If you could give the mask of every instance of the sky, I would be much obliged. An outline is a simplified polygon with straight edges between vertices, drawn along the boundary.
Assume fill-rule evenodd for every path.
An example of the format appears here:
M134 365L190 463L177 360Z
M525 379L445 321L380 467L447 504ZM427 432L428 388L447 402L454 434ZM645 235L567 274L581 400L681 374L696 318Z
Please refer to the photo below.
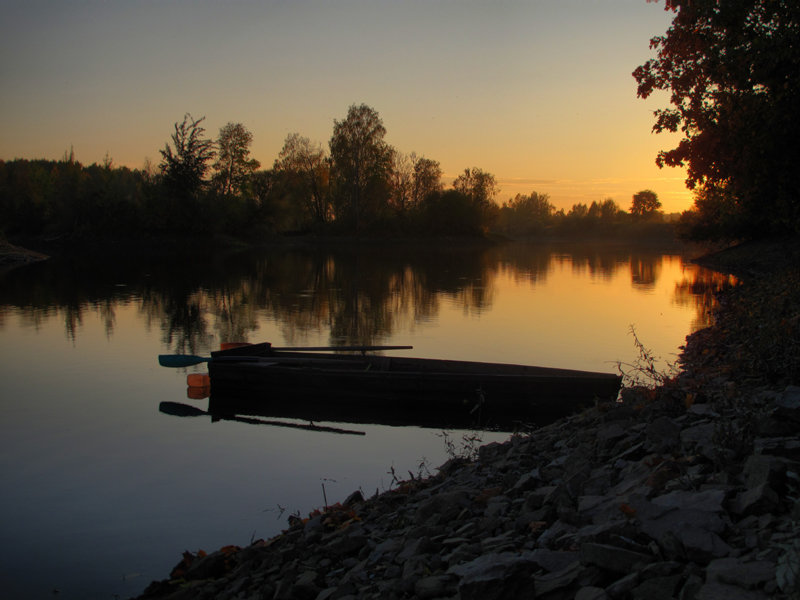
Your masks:
M88 164L110 158L114 164L142 169L148 159L155 166L174 126L187 112L202 118L208 136L214 138L227 122L242 123L253 135L252 156L270 168L289 133L298 133L327 148L335 121L345 119L349 105L367 104L378 112L387 131L386 141L399 150L439 161L448 183L466 168L476 167L495 175L500 188L498 202L533 191L548 195L558 209L611 198L628 210L633 194L646 188L657 192L666 213L685 210L692 204L683 169L659 168L654 164L658 151L676 146L678 135L652 133L653 110L669 105L664 93L640 100L631 71L653 56L648 40L667 31L672 15L662 4L639 0L297 0L293 1L217 0L0 0L0 159L32 158L59 159L72 148L78 161Z

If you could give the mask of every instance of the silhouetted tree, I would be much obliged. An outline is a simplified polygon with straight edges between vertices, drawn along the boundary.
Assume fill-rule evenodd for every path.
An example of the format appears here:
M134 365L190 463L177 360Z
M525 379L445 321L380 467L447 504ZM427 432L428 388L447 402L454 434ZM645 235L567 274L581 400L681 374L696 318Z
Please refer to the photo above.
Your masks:
M633 195L630 213L632 216L640 218L651 218L660 213L661 203L656 193L651 190L643 190Z
M555 207L550 203L548 194L541 194L534 191L529 195L518 194L507 202L502 205L500 213L500 229L510 234L530 234L539 232L549 225L555 212Z
M219 192L224 195L240 193L242 187L246 181L260 166L259 161L250 157L250 146L254 136L240 123L229 122L220 129L217 144L218 151L217 160L213 166L215 172L214 181Z
M417 207L430 195L441 191L443 187L441 182L442 172L439 162L425 157L420 157L414 162L413 171L413 180L411 198L412 206Z
M205 129L200 125L205 118L195 119L187 112L181 123L174 123L174 132L171 136L172 147L168 142L160 152L162 156L160 167L166 186L171 193L182 198L195 198L203 188L205 184L205 176L209 167L208 163L215 155L213 140L204 139Z
M350 105L346 118L342 121L335 120L333 134L330 142L331 176L337 219L347 222L358 232L366 220L375 220L387 205L390 188L389 178L392 166L393 148L384 141L386 130L377 112L366 104Z
M330 173L330 163L322 146L311 142L308 137L303 137L296 133L292 133L287 136L274 167L282 179L284 187L291 200L298 204L310 224L324 225L330 221L332 217L329 189Z
M797 117L800 109L800 3L784 0L666 0L666 9L676 13L666 35L653 38L651 45L658 55L634 71L640 97L646 98L656 90L669 90L672 107L656 111L655 131L683 132L683 138L675 149L660 152L657 159L659 166L688 166L688 186L720 187L726 196L735 199L729 207L743 213L738 223L748 223L748 234L754 236L800 229L800 194L795 173L800 160L800 121ZM709 213L702 220L713 218Z

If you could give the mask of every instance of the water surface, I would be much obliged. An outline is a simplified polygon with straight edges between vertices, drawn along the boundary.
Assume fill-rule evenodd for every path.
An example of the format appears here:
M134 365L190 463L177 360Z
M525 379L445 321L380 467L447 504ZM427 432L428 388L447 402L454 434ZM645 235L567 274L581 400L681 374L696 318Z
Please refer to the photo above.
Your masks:
M448 458L447 441L459 445L465 432L368 424L319 423L364 433L350 435L212 419L208 416L178 417L158 411L162 402L180 402L205 412L209 401L186 398L185 375L204 368L167 369L157 366L158 353L207 354L226 341L269 341L276 345L383 344L415 346L408 356L516 363L615 372L617 363L635 363L638 356L630 330L666 364L673 361L687 334L705 324L713 294L727 279L692 264L677 253L621 247L528 246L432 248L370 246L288 250L105 260L98 256L55 260L0 275L0 471L4 490L0 500L0 588L11 598L46 598L58 589L60 598L105 598L138 594L151 580L165 577L184 550L213 549L279 533L290 513L306 513L360 489L367 495L393 487L395 478L431 471ZM482 432L483 442L507 439L508 433Z

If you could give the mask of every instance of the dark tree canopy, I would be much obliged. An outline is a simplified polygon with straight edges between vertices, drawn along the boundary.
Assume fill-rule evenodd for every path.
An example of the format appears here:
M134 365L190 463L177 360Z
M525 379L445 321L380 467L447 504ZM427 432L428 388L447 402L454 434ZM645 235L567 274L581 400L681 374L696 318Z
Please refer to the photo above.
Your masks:
M389 178L391 173L394 149L384 139L386 130L377 111L365 104L357 105L350 105L346 118L342 121L334 120L334 130L330 141L331 175L338 218L351 222L357 231L367 221L376 217L388 203L390 184Z
M162 158L160 168L168 188L177 196L187 198L195 197L201 190L204 185L204 179L209 167L208 163L215 155L213 140L204 139L205 129L200 125L205 118L194 119L191 114L186 113L182 122L174 124L174 132L171 136L172 146L167 142L164 149L160 151Z
M217 143L218 149L218 155L214 167L215 174L214 179L220 192L224 195L239 193L248 179L260 166L259 161L250 157L250 146L254 136L240 123L229 122L220 129L219 136Z
M800 108L800 2L792 0L666 0L666 9L676 14L666 34L650 40L656 56L634 71L640 97L646 98L656 90L669 90L671 107L656 111L655 131L680 132L684 135L677 148L660 152L656 162L661 166L687 166L689 186L724 191L740 215L738 222L748 222L750 236L800 230L800 194L795 173L799 162Z
M649 217L658 213L662 205L656 193L651 190L643 190L633 195L632 202L630 210L630 214L636 217Z

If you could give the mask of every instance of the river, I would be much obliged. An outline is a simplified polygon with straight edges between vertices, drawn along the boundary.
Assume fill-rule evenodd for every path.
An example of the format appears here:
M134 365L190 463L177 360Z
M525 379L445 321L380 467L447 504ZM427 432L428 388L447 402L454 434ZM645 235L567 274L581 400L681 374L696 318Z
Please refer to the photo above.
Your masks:
M276 345L411 345L408 356L514 363L614 372L620 363L632 375L638 360L637 339L655 356L660 370L673 363L687 334L706 324L714 292L729 279L689 263L679 251L604 245L398 246L372 244L314 248L291 248L107 259L102 253L48 261L0 274L0 475L4 484L0 502L0 590L10 598L121 598L139 594L151 580L166 577L184 550L207 550L273 536L287 526L287 517L342 500L356 489L368 495L391 488L398 480L431 472L455 452L468 452L476 443L507 440L509 433L363 424L315 423L360 432L354 435L208 417L208 400L187 398L186 375L204 368L169 369L158 366L158 354L206 354L228 341L269 341ZM159 410L166 401L192 406L195 416L181 417Z

